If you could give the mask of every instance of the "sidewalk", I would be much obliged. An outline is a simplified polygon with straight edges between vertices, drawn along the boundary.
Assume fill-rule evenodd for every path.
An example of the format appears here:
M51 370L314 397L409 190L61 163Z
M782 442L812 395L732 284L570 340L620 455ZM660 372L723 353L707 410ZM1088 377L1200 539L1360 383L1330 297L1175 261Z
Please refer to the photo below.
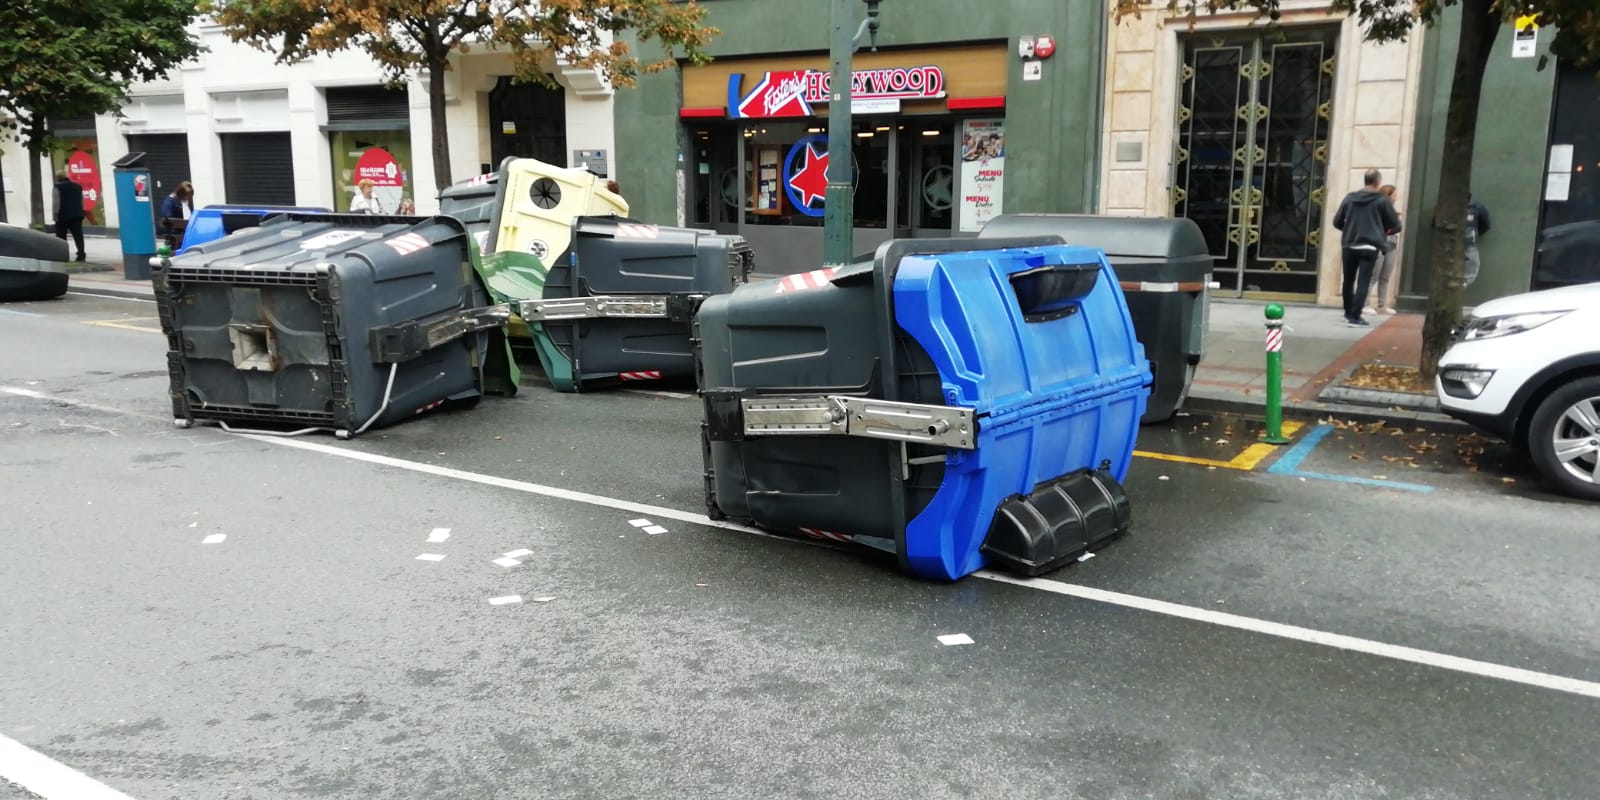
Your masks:
M1312 418L1335 416L1412 422L1432 427L1459 427L1459 423L1439 413L1432 398L1343 388L1336 384L1361 365L1374 362L1411 367L1420 365L1422 314L1371 315L1371 328L1349 328L1340 309L1307 305L1288 305L1285 312L1283 399L1285 415ZM1186 409L1261 415L1266 403L1264 301L1212 300L1207 352L1197 371Z
M1438 413L1428 398L1346 390L1335 384L1363 363L1375 362L1416 367L1420 362L1421 314L1372 315L1370 328L1348 328L1339 309L1306 305L1290 305L1286 307L1284 346L1284 406L1286 415L1314 419L1332 415L1356 419L1401 421L1429 427L1456 429L1460 424ZM1198 369L1185 409L1260 416L1265 410L1264 301L1218 299L1211 301L1208 349ZM89 265L76 265L101 270L72 274L70 291L142 299L154 299L151 283L123 279L120 245L116 239L89 237L85 239ZM1353 396L1367 395L1361 404L1349 402Z

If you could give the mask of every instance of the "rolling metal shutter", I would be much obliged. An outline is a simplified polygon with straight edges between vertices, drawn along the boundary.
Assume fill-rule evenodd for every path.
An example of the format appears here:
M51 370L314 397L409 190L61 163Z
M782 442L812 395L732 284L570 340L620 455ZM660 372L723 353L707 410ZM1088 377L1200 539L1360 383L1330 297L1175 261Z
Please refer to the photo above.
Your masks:
M403 127L409 124L408 96L406 90L388 89L379 86L361 86L357 87L329 87L325 92L329 129L353 129L363 127L373 127L377 123L389 123L378 127Z
M245 205L296 205L294 170L290 134L286 132L267 133L221 133L221 137L227 203Z
M127 134L129 152L142 152L146 153L143 165L150 170L156 191L152 193L159 199L171 193L179 183L190 179L189 153L186 134L177 133L173 134ZM205 194L197 188L196 206L204 205L206 201L199 198Z

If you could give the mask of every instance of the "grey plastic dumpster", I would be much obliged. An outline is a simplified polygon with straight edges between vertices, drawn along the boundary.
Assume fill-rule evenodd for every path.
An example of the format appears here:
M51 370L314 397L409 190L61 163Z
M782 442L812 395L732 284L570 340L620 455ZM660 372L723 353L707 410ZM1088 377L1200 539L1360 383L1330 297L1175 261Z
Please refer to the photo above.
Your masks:
M0 302L46 300L62 296L67 291L69 278L66 268L69 252L66 241L43 232L0 222Z
M155 285L162 327L168 339L170 386L175 421L183 428L197 420L293 429L289 432L331 431L344 438L453 403L471 405L484 394L491 333L504 324L510 309L491 305L469 262L465 229L450 217L415 218L288 213L268 219L265 224L195 248L155 268Z
M1104 250L1122 286L1138 340L1143 344L1154 374L1154 388L1141 423L1159 423L1170 419L1187 399L1196 367L1204 357L1207 336L1209 285L1214 262L1200 228L1189 219L1052 214L1012 214L996 217L980 231L979 238L1056 235L1070 243Z

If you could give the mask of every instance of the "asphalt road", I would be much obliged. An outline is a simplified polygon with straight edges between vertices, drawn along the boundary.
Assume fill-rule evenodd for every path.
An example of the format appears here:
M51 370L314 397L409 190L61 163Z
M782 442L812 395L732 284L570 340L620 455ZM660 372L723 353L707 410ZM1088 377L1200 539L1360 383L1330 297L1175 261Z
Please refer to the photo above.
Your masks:
M949 586L916 581L865 555L683 521L703 511L695 401L623 392L569 396L531 385L515 399L489 398L476 410L435 414L346 443L318 435L286 444L170 425L164 347L150 304L73 296L61 302L0 307L0 492L7 514L0 570L0 735L136 798L940 798L1594 798L1600 781L1600 697L1450 668L1450 656L1600 685L1600 531L1594 509L1540 494L1514 458L1499 454L1476 473L1453 461L1458 442L1415 432L1336 430L1290 471L1271 472L1280 452L1249 470L1140 457L1129 480L1136 532L1045 584L1022 586L974 577ZM1189 419L1143 432L1143 449L1227 463L1250 435L1237 421ZM1423 663L1217 623L1214 611L1424 651ZM1194 613L1147 610L1121 597L1166 601ZM0 759L0 798L33 796L16 788ZM1102 601L1045 589L1121 592ZM629 522L643 517L669 530L648 536ZM944 647L935 637L958 632L974 643ZM492 563L522 549L517 566Z

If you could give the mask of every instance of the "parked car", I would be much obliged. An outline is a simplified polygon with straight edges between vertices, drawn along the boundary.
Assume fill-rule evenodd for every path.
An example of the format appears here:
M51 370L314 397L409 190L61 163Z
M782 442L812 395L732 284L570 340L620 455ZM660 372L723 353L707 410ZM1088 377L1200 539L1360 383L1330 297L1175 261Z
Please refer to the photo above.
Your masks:
M1570 223L1547 228L1539 233L1533 289L1543 289L1600 281L1600 219Z
M1557 490L1576 497L1600 501L1600 281L1500 298L1476 307L1455 334L1454 344L1440 360L1436 389L1443 411L1528 451L1543 477Z

